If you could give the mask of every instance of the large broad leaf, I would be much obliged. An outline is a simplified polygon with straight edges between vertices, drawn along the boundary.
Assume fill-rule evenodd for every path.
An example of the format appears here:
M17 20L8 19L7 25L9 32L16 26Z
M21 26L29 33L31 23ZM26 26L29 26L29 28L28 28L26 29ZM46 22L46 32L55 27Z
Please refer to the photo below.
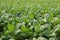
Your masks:
M9 31L13 32L15 30L15 26L12 24L8 24L7 27Z
M54 33L56 33L60 28L60 24L56 25L51 31L51 35L50 36L55 36L57 34L54 35Z
M40 30L40 23L38 21L34 20L33 23L35 32L39 32Z
M33 32L28 28L27 28L23 25L22 24L21 29L24 34L26 34L26 36L33 37Z
M49 32L51 29L50 24L45 24L40 27L40 31L48 30Z
M38 39L36 40L48 40L46 38L42 37L38 37Z
M28 13L28 16L30 19L34 18L34 14L32 13Z
M8 40L16 40L12 38L11 38Z
M46 25L42 25L40 28L40 32L41 31L39 35L47 37L49 37L49 36L51 29L51 28L49 24L44 24Z
M55 37L51 37L53 38L49 38L49 40L59 40Z
M22 32L27 32L29 30L24 26L26 25L22 25L21 28Z
M10 31L9 32L8 30L4 32L4 35L9 35Z
M55 26L58 24L60 24L60 19L57 17L55 17L52 21L51 19L51 23Z
M21 21L27 23L28 23L29 20L28 19L26 16L22 16Z

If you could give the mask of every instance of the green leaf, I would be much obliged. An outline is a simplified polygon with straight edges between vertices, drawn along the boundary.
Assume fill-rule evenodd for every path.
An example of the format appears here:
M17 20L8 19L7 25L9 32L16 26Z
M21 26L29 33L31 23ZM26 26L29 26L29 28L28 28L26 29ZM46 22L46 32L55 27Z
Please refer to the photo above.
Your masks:
M46 38L42 37L38 37L38 39L36 40L48 40Z
M4 32L4 35L9 35L10 31L9 32L8 30Z
M23 15L21 21L27 23L28 23L28 18L24 16Z
M51 23L55 26L58 24L60 24L60 19L58 17L54 18L52 21L51 19Z
M59 40L57 38L53 37L51 38L48 39L50 40Z
M39 32L40 30L40 23L38 21L34 20L33 23L35 32Z
M32 13L28 13L28 16L30 19L34 18L34 14Z
M8 40L16 40L12 38L11 38Z
M22 32L27 32L29 30L24 26L26 25L22 25L21 28Z
M22 32L26 34L26 36L33 37L33 32L28 28L26 28L23 24L21 27Z
M15 26L12 24L8 24L7 27L9 31L13 32L15 30Z
M56 25L51 31L51 35L52 34L56 32L60 29L60 24Z

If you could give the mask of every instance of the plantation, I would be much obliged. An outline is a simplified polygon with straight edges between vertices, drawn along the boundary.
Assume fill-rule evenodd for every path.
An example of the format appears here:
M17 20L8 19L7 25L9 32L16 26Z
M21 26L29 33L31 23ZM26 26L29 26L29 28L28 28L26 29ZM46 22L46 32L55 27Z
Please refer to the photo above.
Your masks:
M60 0L0 0L0 40L60 40Z

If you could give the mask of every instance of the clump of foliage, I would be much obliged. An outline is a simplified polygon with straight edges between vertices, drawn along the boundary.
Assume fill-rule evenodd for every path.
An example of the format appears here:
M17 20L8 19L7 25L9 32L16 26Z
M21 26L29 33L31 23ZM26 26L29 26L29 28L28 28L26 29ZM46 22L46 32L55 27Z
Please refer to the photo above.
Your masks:
M36 0L35 1L31 0L27 1L29 0L16 0L18 1L14 0L16 1L11 0L3 1L1 0L0 5L0 40L60 40L60 7L59 3L60 1L58 0L53 1L55 0L48 0L50 1L46 0L47 1L41 0L40 1L38 0L39 1ZM37 1L38 2L34 2L36 1Z

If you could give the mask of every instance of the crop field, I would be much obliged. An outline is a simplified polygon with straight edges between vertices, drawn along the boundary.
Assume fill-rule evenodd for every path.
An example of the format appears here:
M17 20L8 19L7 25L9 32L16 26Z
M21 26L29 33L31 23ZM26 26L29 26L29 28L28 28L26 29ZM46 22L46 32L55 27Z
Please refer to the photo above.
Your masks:
M60 0L0 0L0 40L60 40Z

